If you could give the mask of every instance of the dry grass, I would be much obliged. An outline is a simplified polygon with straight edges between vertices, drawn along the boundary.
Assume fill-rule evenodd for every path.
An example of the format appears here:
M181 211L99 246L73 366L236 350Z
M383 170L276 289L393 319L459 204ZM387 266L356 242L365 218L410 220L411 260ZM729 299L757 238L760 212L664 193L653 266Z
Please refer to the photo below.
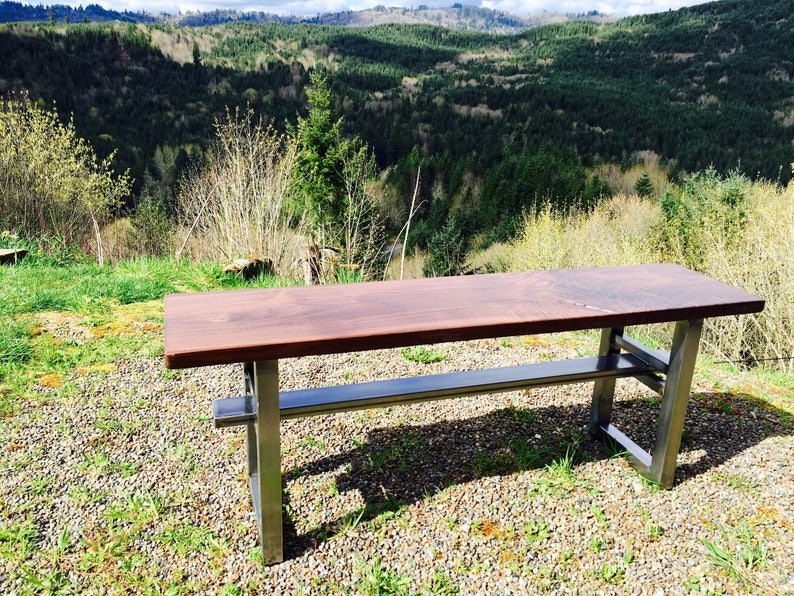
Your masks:
M794 253L794 182L782 189L767 183L754 183L749 187L751 207L747 214L746 225L738 232L740 238L730 237L721 229L709 229L705 231L707 237L704 273L761 296L766 300L765 310L759 315L723 318L711 323L710 332L705 339L712 352L732 361L750 358L773 359L789 372L794 370L794 297L794 269L791 264Z

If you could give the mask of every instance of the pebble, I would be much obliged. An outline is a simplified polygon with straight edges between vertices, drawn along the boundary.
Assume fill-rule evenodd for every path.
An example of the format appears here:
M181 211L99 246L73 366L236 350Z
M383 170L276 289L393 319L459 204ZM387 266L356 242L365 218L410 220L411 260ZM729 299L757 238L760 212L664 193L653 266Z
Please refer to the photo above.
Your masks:
M586 434L591 386L586 384L329 415L281 422L286 561L266 568L257 563L258 539L247 488L244 429L213 429L210 400L242 393L242 375L238 365L166 372L159 358L118 362L113 372L75 375L72 390L53 400L44 387L33 388L20 413L0 422L0 531L32 524L35 536L21 566L16 556L0 558L0 593L14 594L32 590L23 577L59 577L74 592L138 592L152 581L163 590L176 580L182 593L213 593L235 585L241 592L274 594L363 593L367 569L384 569L406 578L410 593L506 594L661 594L718 591L729 593L794 593L794 513L793 434L783 417L756 401L731 398L731 414L714 405L714 390L698 378L687 416L688 430L673 491L656 490ZM280 367L282 387L288 389L533 362L550 353L555 359L576 357L576 345L534 347L514 337L510 342L480 341L438 346L448 357L433 365L407 361L398 350L285 360ZM629 380L618 384L613 421L649 450L657 408L644 386ZM703 538L735 554L743 539L765 548L766 560L745 571L748 582L727 574L710 564ZM569 475L549 468L571 448L575 460ZM458 591L431 592L441 577ZM111 535L123 541L118 550L107 550ZM0 548L14 548L7 539Z

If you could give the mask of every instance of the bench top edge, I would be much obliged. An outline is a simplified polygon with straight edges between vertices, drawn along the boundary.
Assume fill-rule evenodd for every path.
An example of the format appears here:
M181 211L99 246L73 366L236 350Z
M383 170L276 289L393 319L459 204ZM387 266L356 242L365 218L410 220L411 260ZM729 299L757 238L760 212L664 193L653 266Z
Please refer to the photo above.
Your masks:
M171 295L165 298L165 365L170 369L446 342L652 323L752 313L764 309L764 299L676 265L658 264L566 270L513 273L324 286L225 291Z

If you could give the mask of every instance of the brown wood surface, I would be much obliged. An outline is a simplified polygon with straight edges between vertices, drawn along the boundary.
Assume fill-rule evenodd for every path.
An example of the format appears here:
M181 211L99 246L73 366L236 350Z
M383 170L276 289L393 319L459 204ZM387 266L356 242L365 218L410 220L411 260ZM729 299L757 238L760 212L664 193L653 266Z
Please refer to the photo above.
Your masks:
M642 324L751 313L763 310L763 299L673 264L655 264L614 267L500 274L318 286L225 291L171 295L165 297L165 362L169 369L442 342Z

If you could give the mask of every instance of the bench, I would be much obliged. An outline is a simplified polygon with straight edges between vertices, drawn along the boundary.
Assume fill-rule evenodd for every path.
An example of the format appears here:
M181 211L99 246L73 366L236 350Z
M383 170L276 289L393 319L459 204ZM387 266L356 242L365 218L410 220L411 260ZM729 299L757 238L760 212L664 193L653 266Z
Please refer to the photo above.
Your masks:
M570 383L594 381L589 430L594 437L611 437L629 453L629 461L644 476L669 489L672 485L703 320L707 318L760 312L765 305L763 299L673 264L653 264L568 270L528 272L322 286L242 290L172 295L165 297L165 365L173 369L243 362L245 395L213 401L214 420L217 427L244 425L247 430L248 470L264 563L283 561L280 420L337 412ZM599 355L594 357L292 391L279 391L279 359L457 341L582 330L601 329ZM649 454L611 423L612 401L617 378L636 378L662 395L653 452ZM626 326L676 322L670 351L651 350L624 333Z
M7 264L15 264L23 259L27 254L27 249L0 249L0 265Z

